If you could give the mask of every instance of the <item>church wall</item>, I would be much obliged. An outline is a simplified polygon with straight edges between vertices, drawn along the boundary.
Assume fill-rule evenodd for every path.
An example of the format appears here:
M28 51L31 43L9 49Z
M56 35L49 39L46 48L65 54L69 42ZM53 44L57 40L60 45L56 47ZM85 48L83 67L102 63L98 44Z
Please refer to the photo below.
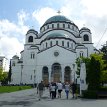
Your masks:
M81 29L79 32L78 26L77 26L71 21L72 22L67 21L63 22L62 20L61 24L59 20L59 22L54 20L54 21L48 24L48 23L43 25L40 30L41 30L39 34L38 33L38 32L32 29L27 32L26 37L24 48L24 50L21 54L21 58L19 59L11 59L16 62L14 63L17 65L13 66L12 67L12 79L13 79L12 83L16 84L20 84L21 80L21 71L22 73L22 80L23 84L28 84L39 83L42 79L42 70L44 66L46 66L48 67L49 75L51 75L52 67L53 64L55 63L59 63L61 66L61 71L62 75L61 79L63 83L64 81L64 75L65 67L68 66L70 67L71 73L70 75L73 82L75 80L75 76L76 66L75 62L77 57L80 57L80 52L82 52L84 53L84 57L89 57L90 54L94 52L93 49L92 39L90 30L85 29ZM47 35L48 36L53 33L65 34L58 38L57 37L53 39L47 39ZM86 33L89 37L89 41L84 41L83 37ZM28 43L28 40L29 36L33 36L33 42L31 42L32 40ZM57 52L60 54L57 56L55 56L55 52ZM17 64L18 60L23 61L23 63L18 63ZM64 41L64 46L62 46L62 41ZM50 42L52 41L52 46L50 46ZM54 28L52 28L52 24L54 24ZM51 79L49 76L49 81L50 83ZM67 43L69 42L69 48L67 44ZM40 49L36 49L36 46L39 48ZM58 44L56 44L56 41L58 41ZM32 45L35 46L35 47L31 47ZM83 44L79 46L80 43ZM76 51L75 48L75 47L77 47ZM46 44L47 42L47 46L46 48ZM62 18L64 17L62 16L61 16ZM78 48L81 47L82 46L82 48ZM59 16L54 16L57 17ZM78 34L81 33L80 35ZM59 23L59 27L58 25ZM84 46L85 44L85 48ZM64 36L65 35L65 38ZM66 39L67 38L69 39ZM77 52L74 52L75 51Z
M12 66L12 74L11 81L12 79L11 84L12 84L16 85L14 84L20 84L21 78L21 65L17 63L16 62L14 67L14 65L10 65Z
M43 52L38 54L37 63L37 77L39 77L37 81L41 81L42 77L41 73L42 75L42 70L43 66L51 67L53 65L51 64L57 63L61 64L60 65L65 67L66 66L73 65L71 64L75 63L75 59L76 57L75 53L70 52L64 49L57 46L54 47ZM59 52L59 56L57 57L54 56L54 52L57 51ZM50 70L49 72L51 72Z
M88 49L88 56L89 58L90 54L93 54L94 53L94 49L93 44L84 44Z
M80 48L82 49L76 49L77 54L76 52L77 56L77 58L80 57L80 53L83 53L83 57L89 57L86 55L88 55L87 51L88 52L86 48L84 49Z

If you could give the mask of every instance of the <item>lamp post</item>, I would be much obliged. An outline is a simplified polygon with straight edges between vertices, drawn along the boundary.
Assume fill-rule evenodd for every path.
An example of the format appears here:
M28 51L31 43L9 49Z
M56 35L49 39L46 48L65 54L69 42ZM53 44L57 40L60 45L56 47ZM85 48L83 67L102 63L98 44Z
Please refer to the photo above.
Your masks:
M74 78L74 83L75 81L75 64L73 64L74 76L73 74Z
M21 65L21 76L20 81L20 85L22 85L22 75L23 65Z
M35 86L35 78L36 80L35 69L34 71L34 88Z

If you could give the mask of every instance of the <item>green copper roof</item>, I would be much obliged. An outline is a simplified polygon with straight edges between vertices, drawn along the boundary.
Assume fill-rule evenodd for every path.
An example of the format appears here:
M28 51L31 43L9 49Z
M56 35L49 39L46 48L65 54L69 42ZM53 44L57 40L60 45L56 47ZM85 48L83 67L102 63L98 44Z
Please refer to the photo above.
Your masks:
M48 39L53 38L59 38L64 37L65 38L69 38L69 36L65 34L59 33L51 33L53 34L49 34L46 38Z
M69 19L64 16L60 15L55 15L57 16L54 16L48 19L44 24L47 24L53 22L68 22L73 23L73 22L69 20Z

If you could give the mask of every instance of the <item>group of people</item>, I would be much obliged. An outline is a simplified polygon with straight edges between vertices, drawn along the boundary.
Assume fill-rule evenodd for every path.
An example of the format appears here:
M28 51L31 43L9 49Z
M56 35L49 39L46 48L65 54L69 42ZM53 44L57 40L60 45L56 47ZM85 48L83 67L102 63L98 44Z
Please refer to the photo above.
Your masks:
M72 94L72 98L77 98L76 92L77 88L77 86L74 82L70 83L67 82L63 84L63 82L62 84L60 80L58 83L54 82L51 82L48 87L49 87L50 98L53 99L57 98L55 97L61 98L62 91L65 90L66 97L68 100L69 96L70 91ZM38 84L37 88L37 92L39 95L39 100L40 100L43 94L43 91L45 87L44 88L44 84L42 80L41 83Z

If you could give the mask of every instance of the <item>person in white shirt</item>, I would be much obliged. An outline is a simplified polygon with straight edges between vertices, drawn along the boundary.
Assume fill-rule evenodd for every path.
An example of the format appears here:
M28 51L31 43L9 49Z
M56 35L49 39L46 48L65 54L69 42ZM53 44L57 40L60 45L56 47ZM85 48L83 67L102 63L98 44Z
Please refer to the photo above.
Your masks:
M58 84L57 82L58 94L58 98L61 98L61 93L63 89L63 84L62 86L61 80Z
M65 84L65 88L66 98L68 99L70 89L70 85L67 81Z

